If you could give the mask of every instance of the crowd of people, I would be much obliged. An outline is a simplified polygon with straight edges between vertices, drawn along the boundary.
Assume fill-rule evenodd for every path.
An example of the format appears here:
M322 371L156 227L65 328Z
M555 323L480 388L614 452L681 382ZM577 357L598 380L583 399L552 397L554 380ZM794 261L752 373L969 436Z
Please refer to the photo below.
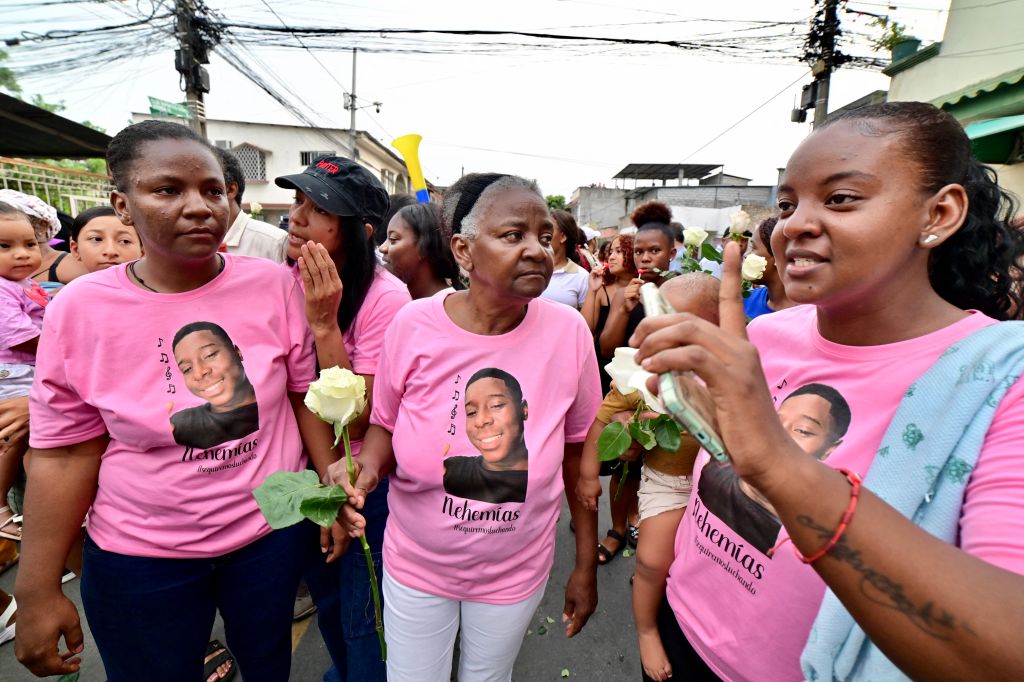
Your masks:
M575 637L596 610L598 568L635 546L633 605L642 680L1011 679L1024 674L1018 631L1024 624L1024 468L1015 448L1024 431L1022 326L1024 235L1015 224L1017 201L1000 189L995 173L971 158L970 143L956 119L926 103L891 103L855 109L819 128L794 151L779 186L777 214L724 240L724 263L682 267L687 240L667 205L649 201L630 214L635 229L600 240L565 211L550 210L535 182L501 172L466 174L434 205L388 194L372 173L351 159L327 155L275 183L294 192L285 232L242 211L245 182L238 160L177 124L149 121L124 128L108 146L112 206L87 209L73 220L67 254L48 246L61 226L56 210L34 196L0 190L0 534L22 548L14 596L0 592L0 643L13 638L18 659L37 676L75 673L84 644L81 615L61 590L62 579L80 574L84 615L111 681L287 680L293 617L313 612L332 662L325 681L508 681L528 626L548 585L563 498L575 537L575 562L565 587L564 634ZM271 531L251 494L270 473L307 469L345 490L347 501L329 530L307 522ZM302 398L319 369L345 368L366 379L368 406L349 426L356 466L352 479L328 425L307 409ZM725 460L707 453L699 431L650 443L638 423L678 409L658 399L660 381L685 381L725 447ZM640 288L653 285L676 313L646 316ZM749 292L740 273L744 250L768 263ZM606 462L602 435L617 421L630 442ZM387 659L382 660L370 594L381 590ZM603 475L607 477L610 529L597 533ZM372 587L359 536L382 569ZM209 639L217 612L223 618L226 643Z

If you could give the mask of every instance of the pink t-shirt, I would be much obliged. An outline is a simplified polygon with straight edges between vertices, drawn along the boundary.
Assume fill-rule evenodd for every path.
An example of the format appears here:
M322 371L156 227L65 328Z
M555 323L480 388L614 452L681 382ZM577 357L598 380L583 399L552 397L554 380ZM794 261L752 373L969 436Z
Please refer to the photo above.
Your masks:
M592 338L579 312L543 298L530 301L525 319L510 333L483 337L454 325L444 308L445 296L416 300L400 312L387 333L375 387L371 422L392 431L397 468L390 479L389 516L383 547L384 563L390 575L408 587L446 598L500 604L519 602L544 585L553 563L555 532L563 485L561 473L565 442L583 442L602 398ZM523 458L525 446L526 469L494 471L483 462L503 464Z
M102 549L135 556L182 558L214 557L237 549L270 532L250 492L274 472L303 470L306 461L288 392L304 392L315 375L312 341L305 323L302 293L285 270L265 259L225 255L225 271L203 287L182 294L158 294L142 290L128 280L124 265L71 282L49 306L39 348L36 379L30 398L32 447L53 448L79 443L107 432L111 440L101 460L98 489L89 518L89 533Z
M343 335L343 342L355 374L372 376L376 375L384 340L385 332L400 309L412 300L405 284L385 268L378 266L375 270L374 277L360 308L348 329ZM302 286L302 277L296 263L287 267L295 278ZM362 439L351 441L353 457L361 451Z
M16 350L12 348L40 335L45 307L48 301L45 291L30 279L15 281L0 278L0 363L9 364L34 365L36 360L35 353Z
M724 680L788 681L802 679L799 658L824 595L825 585L812 568L799 562L788 545L768 559L767 550L787 535L775 515L743 493L730 466L719 465L702 451L695 468L694 495L678 531L668 585L668 599L687 638L702 657ZM758 318L749 328L750 338L759 349L766 378L783 422L802 447L834 467L845 467L865 476L902 397L948 346L995 321L977 312L937 332L909 341L870 347L841 346L823 339L818 332L815 306L802 306ZM1024 384L1018 383L1007 392L995 416L976 467L970 474L960 525L960 548L988 562L1024 574L1024 463L1020 456L1020 440L1024 433Z

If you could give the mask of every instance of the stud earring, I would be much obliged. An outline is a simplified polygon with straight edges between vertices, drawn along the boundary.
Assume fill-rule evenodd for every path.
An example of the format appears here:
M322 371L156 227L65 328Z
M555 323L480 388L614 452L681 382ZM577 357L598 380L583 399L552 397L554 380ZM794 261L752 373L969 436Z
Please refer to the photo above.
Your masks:
M933 234L929 234L921 239L922 245L929 245L935 242L939 237Z

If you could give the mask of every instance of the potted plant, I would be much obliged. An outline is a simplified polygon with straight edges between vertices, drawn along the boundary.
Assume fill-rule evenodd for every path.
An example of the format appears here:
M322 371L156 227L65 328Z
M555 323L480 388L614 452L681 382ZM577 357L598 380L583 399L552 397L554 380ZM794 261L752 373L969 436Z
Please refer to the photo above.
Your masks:
M886 17L879 17L872 23L882 29L882 34L872 42L873 47L880 51L885 50L890 52L892 64L898 62L916 53L921 43L920 39L906 32L906 26Z

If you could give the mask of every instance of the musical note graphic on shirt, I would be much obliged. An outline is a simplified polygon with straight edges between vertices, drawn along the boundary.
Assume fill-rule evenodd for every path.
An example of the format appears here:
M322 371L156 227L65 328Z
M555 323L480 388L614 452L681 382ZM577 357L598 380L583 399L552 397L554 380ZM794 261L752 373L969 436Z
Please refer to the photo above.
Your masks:
M157 346L158 348L163 346L163 341L162 337L158 337L158 342Z
M456 428L454 424L450 424L448 431L449 435L455 435L456 433Z
M167 354L162 352L160 354L160 362L164 364L168 364L169 362L169 358Z

